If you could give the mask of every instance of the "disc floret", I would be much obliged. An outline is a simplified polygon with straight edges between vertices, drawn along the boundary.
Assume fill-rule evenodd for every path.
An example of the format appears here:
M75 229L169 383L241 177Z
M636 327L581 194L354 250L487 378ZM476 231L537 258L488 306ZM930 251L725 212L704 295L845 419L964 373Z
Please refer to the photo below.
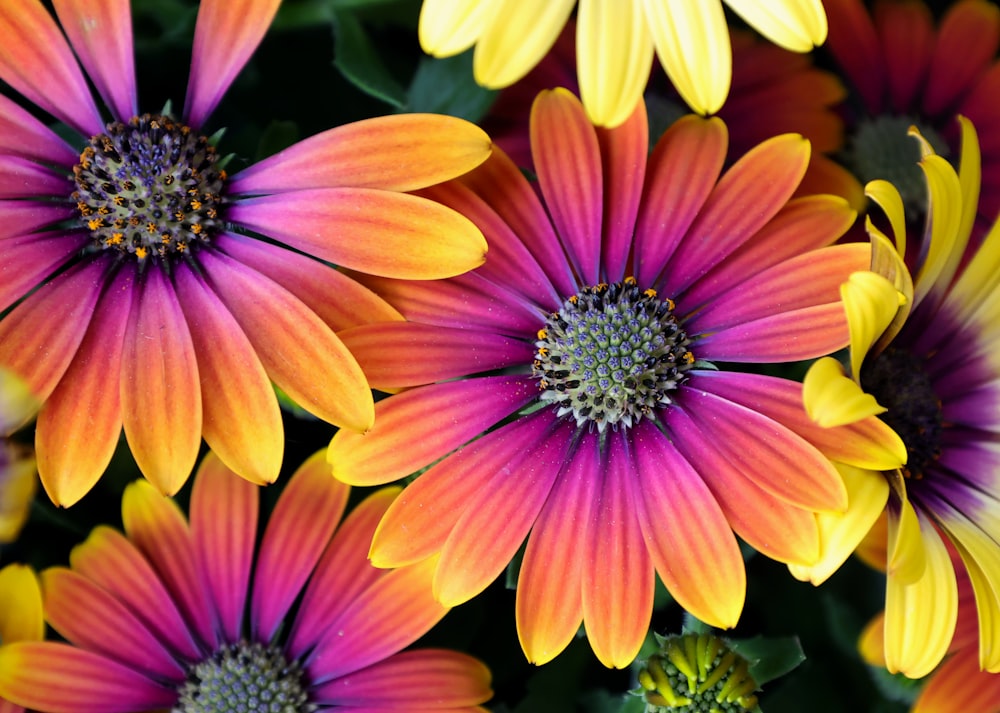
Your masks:
M620 282L599 284L585 288L565 301L558 311L551 314L537 336L533 374L537 377L542 401L555 405L559 416L572 415L578 426L589 422L603 432L608 425L630 427L644 417L649 417L655 409L672 403L672 394L687 378L686 373L696 361L689 347L691 341L675 315L673 300L659 298L653 289L641 290L632 277Z
M162 115L145 114L130 119L128 123L114 122L107 125L105 133L92 137L73 170L76 191L72 195L81 221L99 247L135 256L140 262L152 257L164 258L182 256L201 243L206 243L224 227L219 213L226 172L220 168L216 148L189 127Z

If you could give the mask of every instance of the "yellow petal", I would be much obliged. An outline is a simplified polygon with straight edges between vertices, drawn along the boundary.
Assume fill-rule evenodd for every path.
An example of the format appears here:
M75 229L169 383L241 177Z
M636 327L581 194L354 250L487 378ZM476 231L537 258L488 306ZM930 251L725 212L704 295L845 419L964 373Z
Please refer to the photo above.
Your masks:
M865 662L871 665L885 667L884 643L885 615L881 612L873 617L864 628L858 640L858 650Z
M32 419L37 413L41 405L40 400L30 389L25 381L7 369L0 367L0 437L9 435Z
M631 114L641 99L648 80L654 49L642 8L638 3L618 0L581 0L577 20L577 66L581 99L592 122L597 125L613 128L623 123Z
M870 416L885 412L887 409L879 405L873 396L864 392L858 384L846 375L840 363L832 357L826 357L816 361L810 368L805 377L803 384L803 400L805 408L810 418L819 425L828 428L854 423Z
M900 194L892 184L882 178L868 182L865 187L865 194L880 206L890 221L897 253L901 256L906 254L906 241L905 212Z
M730 8L744 19L748 24L777 45L794 52L808 52L825 42L828 28L826 16L821 0L725 0Z
M958 176L961 196L961 215L957 226L956 239L952 249L946 257L944 266L938 279L943 286L950 285L965 254L978 211L981 179L981 153L977 134L971 122L963 117L959 117L961 132L961 151Z
M860 380L860 372L863 361L881 335L894 320L901 307L905 305L905 297L884 277L873 272L865 271L852 273L846 282L841 285L841 296L848 323L850 338L851 372L855 380Z
M911 583L905 583L890 569L887 584L885 619L885 656L887 669L892 673L901 672L912 678L922 677L930 673L940 662L946 653L954 632L958 609L958 595L955 574L948 551L933 525L925 519L916 525L922 529L922 545L925 555L926 566L921 576Z
M418 22L418 35L421 46L424 51L436 57L448 57L459 53L471 47L481 35L486 23L494 17L503 0L424 0Z
M869 351L877 355L888 346L901 329L909 315L913 302L913 287L912 278L907 267L889 239L872 225L870 216L866 216L866 227L870 236L872 260L870 269L890 281L903 298L895 316Z
M806 567L794 564L789 565L790 572L798 579L819 585L835 572L850 555L869 531L885 508L889 492L888 484L881 473L857 468L847 465L834 463L842 478L848 494L848 509L843 513L830 512L818 513L816 517L820 536L820 559L813 565Z
M920 163L926 178L930 195L929 202L930 236L923 239L929 246L926 257L914 280L914 305L919 304L939 279L952 252L959 247L958 231L962 220L962 196L959 178L950 164L940 156L932 155L924 158Z
M712 114L720 109L730 90L732 70L732 54L728 28L720 0L702 0L667 3L662 0L644 0L646 15L659 59L678 92L693 110L702 114Z
M925 541L924 537L927 533L922 530L918 516L906 496L901 474L897 471L889 476L894 491L900 498L901 502L899 511L889 510L887 573L900 585L907 585L915 583L924 575L927 565Z
M0 570L0 643L6 644L18 641L33 641L42 640L44 633L44 627L41 590L37 577L30 567L20 564L10 564Z
M474 55L473 70L477 83L489 88L497 89L509 86L523 77L545 56L566 24L575 4L575 0L547 0L541 3L527 2L520 0L505 0L486 24L479 38Z

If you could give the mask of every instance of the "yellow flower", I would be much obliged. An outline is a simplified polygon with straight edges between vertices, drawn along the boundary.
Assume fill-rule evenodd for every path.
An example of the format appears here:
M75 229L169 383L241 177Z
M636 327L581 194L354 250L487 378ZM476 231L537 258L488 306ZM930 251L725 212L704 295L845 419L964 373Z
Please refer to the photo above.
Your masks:
M696 111L707 115L719 111L729 92L732 69L732 54L722 0L580 0L577 15L577 66L582 99L590 119L600 126L613 127L622 123L633 111L646 85L654 51L681 96ZM547 0L541 3L524 0L424 0L419 21L419 38L424 51L440 58L455 55L475 45L474 70L477 83L496 90L513 84L535 66L550 49L577 3L573 0ZM727 5L747 23L776 44L793 51L806 52L823 43L827 33L826 16L820 0L724 0Z

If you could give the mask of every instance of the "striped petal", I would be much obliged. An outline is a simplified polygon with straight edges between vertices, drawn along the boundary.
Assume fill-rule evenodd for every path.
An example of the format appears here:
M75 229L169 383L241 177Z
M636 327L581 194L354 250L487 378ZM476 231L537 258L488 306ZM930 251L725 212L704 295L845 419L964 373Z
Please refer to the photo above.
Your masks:
M0 648L0 695L28 708L59 713L129 713L133 711L169 708L177 702L176 689L158 684L142 674L97 654L64 644L49 642L21 642Z
M924 90L935 34L934 19L929 7L921 3L883 3L873 9L874 21L878 34L887 75L891 107L896 113L902 113L910 110L916 96Z
M510 85L520 79L539 63L554 43L560 32L566 24L575 5L575 0L552 0L540 5L504 0L496 15L483 27L474 53L473 68L475 79L479 84L492 89L499 89Z
M286 651L293 658L299 658L309 652L331 624L337 620L354 600L367 588L387 574L385 570L375 568L367 557L374 532L386 510L401 490L397 487L385 487L374 492L357 505L343 521L328 544L308 583L289 635Z
M175 271L176 288L185 296L181 303L197 358L201 395L203 435L207 443L226 466L242 477L258 485L274 482L281 468L284 442L280 410L270 380L249 339L221 300L189 266L181 265Z
M604 0L585 0L579 4L576 29L577 67L581 97L589 118L598 126L613 128L625 122L641 102L643 92L648 81L654 50L653 42L641 4L633 1L623 3Z
M234 195L271 193L312 188L354 187L406 192L447 181L471 170L487 159L491 151L490 138L474 124L455 117L432 114L398 114L359 121L340 126L304 140L239 172L229 183L229 192Z
M585 628L595 655L607 667L624 668L630 665L637 655L649 628L655 581L654 566L645 542L645 537L635 513L639 499L633 489L635 483L632 456L623 432L612 433L601 462L597 491L587 538L582 544L585 553L582 581L582 598Z
M104 124L91 96L87 83L71 50L55 21L39 0L25 0L24 2L4 3L0 7L0 33L6 40L0 47L0 77L29 100L87 137L102 133Z
M0 155L0 198L35 198L48 199L55 196L63 199L73 191L73 185L66 175L28 159L14 155Z
M184 117L185 123L199 130L260 43L280 5L280 0L207 0L200 3L196 23L190 76L185 103Z
M638 472L636 512L655 568L668 590L681 606L703 622L719 628L730 628L736 625L742 611L746 590L746 575L742 557L731 527L718 503L700 476L650 421L642 421L637 427L633 442L635 466Z
M479 704L492 697L489 668L471 656L451 651L427 649L401 652L347 677L335 679L310 691L310 700L324 706L375 709L382 707L391 710L449 709Z
M430 583L438 559L432 558L420 563L395 570L380 578L354 599L338 619L331 622L326 634L306 662L312 685L319 685L331 679L354 672L392 655L409 645L433 627L449 610L432 598Z
M729 92L732 73L732 56L728 30L721 0L703 0L699 2L664 3L659 0L644 0L645 13L660 61L681 97L695 111L702 114L713 114L721 108Z
M449 328L409 322L386 323L365 325L341 332L340 336L346 346L357 359L372 387L383 390L422 385L476 374L507 367L530 364L534 355L534 346L524 341L493 333Z
M64 265L89 242L89 237L79 232L53 233L29 234L3 239L0 257L0 269L5 277L0 287L0 310L5 310L37 286L41 284L60 267ZM11 216L16 220L18 216Z
M286 486L272 512L262 541L255 572L251 614L253 636L262 643L271 641L296 597L313 571L343 514L351 488L331 477L322 450L303 463Z
M514 556L527 535L567 460L569 443L574 429L557 424L553 425L547 415L533 417L534 431L530 440L507 444L512 457L508 465L472 494L462 515L456 523L443 547L434 580L434 595L437 600L450 607L467 601L481 592L495 579Z
M197 361L190 332L174 287L158 266L149 266L139 284L134 306L129 317L123 352L120 388L123 426L130 449L141 471L164 494L175 494L191 474L196 462L201 441L203 412Z
M911 713L955 713L959 711L988 711L1000 698L1000 676L980 670L975 648L970 647L949 657L926 683L913 705Z
M132 303L132 292L136 277L134 269L123 265L103 293L94 311L94 317L75 357L58 385L40 411L36 429L36 448L39 474L46 492L56 505L70 507L91 490L105 471L118 445L122 429L120 387L124 339Z
M151 563L169 591L170 596L182 613L188 628L195 634L201 643L212 650L217 640L214 628L212 608L205 603L211 601L198 569L195 543L181 510L174 500L164 496L145 480L137 480L126 487L122 500L122 520L127 536Z
M493 376L435 384L410 390L380 401L376 406L375 425L365 434L356 434L340 430L332 439L327 456L335 477L353 485L370 485L391 482L417 471L485 431L536 398L538 388L526 376Z
M822 45L826 39L828 29L826 15L821 0L725 0L726 4L752 27L777 45L794 52L809 52L816 46Z
M537 442L539 429L535 419L519 419L474 440L430 468L404 489L388 510L374 534L371 546L371 562L380 567L397 567L425 559L441 550L475 493L485 488L490 480L516 463L523 444Z
M0 95L0 151L43 163L66 167L74 166L79 158L78 153L65 141L25 109L7 97ZM31 209L72 213L70 209L61 207L36 205L23 207ZM18 226L19 230L27 233L31 228Z
M540 187L554 225L572 264L581 281L587 284L596 284L599 278L603 198L603 176L600 150L595 131L577 98L564 88L541 92L532 105L530 127L534 163Z
M258 488L235 474L211 451L203 460L195 477L190 503L190 527L201 579L205 582L211 598L221 636L224 641L235 642L240 640L257 531L258 505Z
M95 3L89 0L54 0L53 4L63 30L69 39L76 54L96 88L116 119L125 122L137 114L137 94L133 54L132 21L129 0L113 0L109 2Z
M89 579L67 568L53 567L42 573L41 578L47 620L51 626L74 645L105 657L155 680L160 680L178 685L184 681L186 674L184 666L174 659L158 640L124 604Z
M575 637L583 621L582 587L585 555L580 547L568 547L568 543L582 543L588 540L588 526L600 483L598 439L585 435L573 451L572 459L559 477L532 528L518 576L515 614L519 641L529 662L543 666L561 653Z
M828 2L825 7L829 26L828 39L825 46L844 70L846 76L858 90L866 106L874 113L882 111L886 85L886 70L879 39L869 13L862 0L838 0L838 2Z
M382 276L404 279L432 279L450 277L478 267L485 260L486 244L480 231L465 217L449 209L416 196L375 189L348 187L344 188L308 189L239 201L228 210L228 217L233 222L283 242L299 250L344 267Z
M163 581L146 558L133 543L118 531L107 526L101 525L93 529L85 541L73 548L70 554L70 564L74 570L114 595L162 643L178 658L189 662L200 658L202 653L172 596L168 591Z
M108 261L103 258L81 263L44 284L0 320L0 371L7 370L22 381L39 405L49 397L64 374L86 332L100 293ZM4 434L12 433L36 414L32 412L3 413L0 424Z
M42 596L38 579L33 570L25 564L7 564L0 571L0 612L18 612L17 616L0 615L0 642L7 644L19 641L40 641L44 635L45 625L43 617Z
M303 408L333 424L360 431L370 428L373 418L372 396L360 367L335 334L308 306L278 284L227 256L203 251L201 262L209 284L236 319L252 345L271 380Z
M654 285L716 185L728 148L728 130L720 119L705 120L691 116L677 120L660 138L650 158L646 182L635 231L635 276L642 287Z

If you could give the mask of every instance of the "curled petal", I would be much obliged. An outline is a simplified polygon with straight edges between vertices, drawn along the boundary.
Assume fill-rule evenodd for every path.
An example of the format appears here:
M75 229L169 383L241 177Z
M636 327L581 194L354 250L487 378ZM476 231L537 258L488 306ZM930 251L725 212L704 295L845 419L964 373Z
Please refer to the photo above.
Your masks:
M826 428L855 423L870 416L886 412L886 408L878 404L874 396L863 391L860 386L846 375L840 363L832 357L825 357L812 364L803 381L803 401L810 418L820 426Z
M855 380L860 380L861 365L870 350L895 320L897 316L906 305L906 296L897 290L889 280L877 273L864 271L852 273L847 281L841 287L841 296L847 318L850 334L851 372Z

